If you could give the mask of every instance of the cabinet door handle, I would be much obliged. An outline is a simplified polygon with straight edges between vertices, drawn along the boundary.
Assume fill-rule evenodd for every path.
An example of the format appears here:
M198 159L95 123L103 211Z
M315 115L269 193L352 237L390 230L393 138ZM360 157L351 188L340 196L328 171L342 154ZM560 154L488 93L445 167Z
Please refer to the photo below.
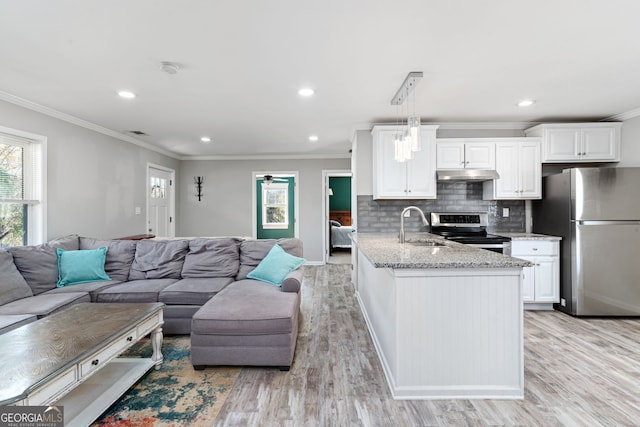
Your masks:
M97 366L99 363L99 359L95 359L90 363L94 366Z
M538 248L532 248L533 251L538 251Z
M126 339L126 341L130 342L134 339L133 338L132 336L128 336Z

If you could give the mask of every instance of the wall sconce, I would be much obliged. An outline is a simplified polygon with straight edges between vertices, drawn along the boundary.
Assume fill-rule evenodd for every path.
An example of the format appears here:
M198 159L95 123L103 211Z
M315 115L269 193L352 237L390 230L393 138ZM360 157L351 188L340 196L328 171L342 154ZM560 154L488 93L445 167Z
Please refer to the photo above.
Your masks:
M196 192L197 190L196 196L198 199L198 201L201 201L202 193L202 185L204 181L204 177L202 176L197 176L195 177L194 178L194 183L196 186Z

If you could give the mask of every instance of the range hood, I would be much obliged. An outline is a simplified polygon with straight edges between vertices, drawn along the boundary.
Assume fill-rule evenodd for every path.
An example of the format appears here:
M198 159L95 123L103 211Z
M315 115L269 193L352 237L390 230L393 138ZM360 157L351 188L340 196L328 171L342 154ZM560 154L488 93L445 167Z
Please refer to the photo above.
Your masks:
M448 170L437 170L437 181L487 181L497 179L499 179L499 175L496 170L473 169L452 169Z

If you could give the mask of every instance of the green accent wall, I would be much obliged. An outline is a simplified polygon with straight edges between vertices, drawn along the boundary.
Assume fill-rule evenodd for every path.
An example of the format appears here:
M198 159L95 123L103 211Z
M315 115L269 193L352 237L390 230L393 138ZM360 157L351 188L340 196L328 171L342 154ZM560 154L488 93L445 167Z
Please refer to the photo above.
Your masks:
M329 196L329 210L342 210L351 211L351 177L329 177L329 186L333 191L333 196Z
M276 182L283 183L285 179L289 184L288 189L289 213L288 211L289 223L289 227L286 229L264 229L262 226L262 187L263 179L256 179L256 193L257 201L256 205L257 211L257 239L273 239L295 237L295 230L294 226L295 222L295 211L294 206L295 198L295 181L294 177L278 177Z

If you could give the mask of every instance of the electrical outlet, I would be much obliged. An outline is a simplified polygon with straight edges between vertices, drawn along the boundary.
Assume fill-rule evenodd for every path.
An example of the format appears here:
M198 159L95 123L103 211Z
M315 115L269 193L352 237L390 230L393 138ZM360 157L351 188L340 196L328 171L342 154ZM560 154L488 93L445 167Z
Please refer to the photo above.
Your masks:
M511 210L507 207L504 207L502 211L502 216L505 217L509 217L510 211Z
M561 305L561 306L565 307L566 305L566 300L563 298L562 297L560 301Z
M135 207L135 215L140 215L141 213L141 207Z

